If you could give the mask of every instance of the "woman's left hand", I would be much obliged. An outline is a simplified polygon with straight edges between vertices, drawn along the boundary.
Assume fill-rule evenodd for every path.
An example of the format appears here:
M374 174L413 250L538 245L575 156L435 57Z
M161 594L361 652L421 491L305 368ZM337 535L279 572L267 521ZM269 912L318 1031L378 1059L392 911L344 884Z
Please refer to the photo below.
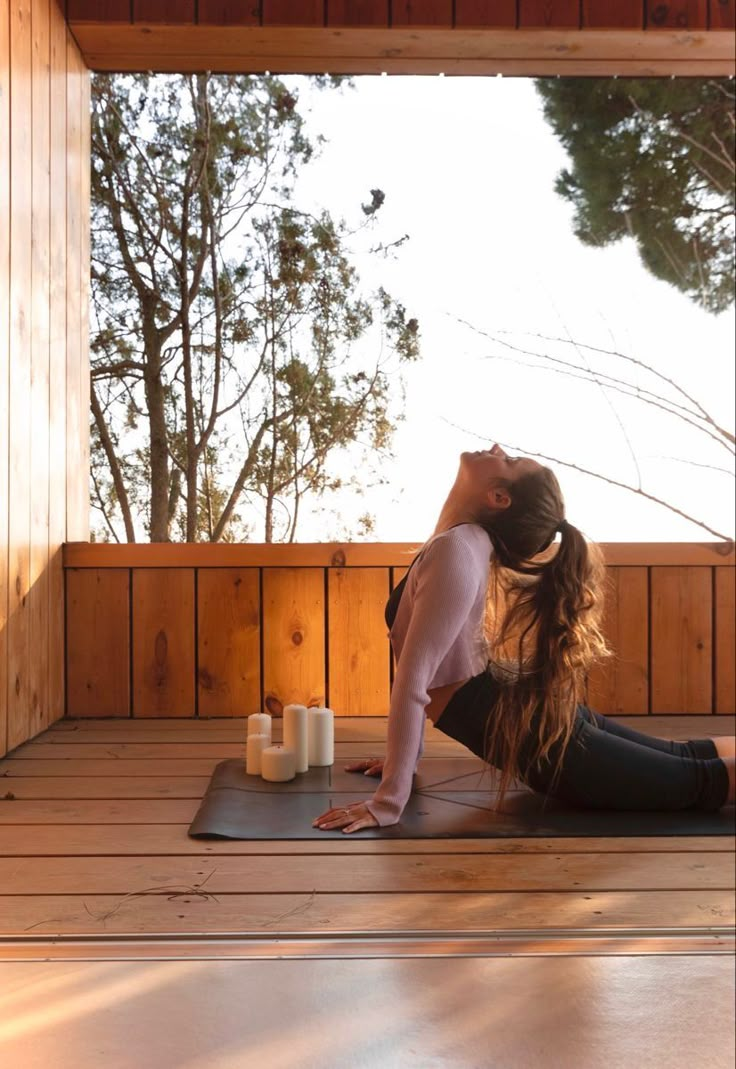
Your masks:
M333 807L314 820L312 826L325 830L336 830L340 829L347 834L368 827L378 826L378 822L368 809L365 803L357 802L345 807Z

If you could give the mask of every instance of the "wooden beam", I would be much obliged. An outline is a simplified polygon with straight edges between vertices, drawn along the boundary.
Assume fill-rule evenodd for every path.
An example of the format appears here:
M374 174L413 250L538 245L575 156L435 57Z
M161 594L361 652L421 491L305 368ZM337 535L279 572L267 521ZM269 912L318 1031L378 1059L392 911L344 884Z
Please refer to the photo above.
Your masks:
M539 27L554 28L570 27L578 28L580 24L580 7L579 0L519 0L519 26L525 28L535 28Z
M709 0L709 28L712 30L733 29L736 25L736 0Z
M517 19L517 0L460 0L455 0L455 26L469 28L494 27L516 27Z
M336 73L473 74L541 75L561 73L573 75L732 75L736 70L732 34L728 31L692 31L592 30L438 29L218 26L110 25L77 21L71 28L91 70L217 71L317 73L329 70Z
M122 544L70 542L63 545L64 568L147 567L180 568L225 567L399 567L409 565L423 543L418 541L413 543L340 543L259 544L161 543ZM615 566L707 566L734 567L736 558L733 543L600 543L607 564Z
M708 0L677 0L671 3L663 3L658 0L646 0L646 26L658 29L668 29L672 28L683 29L705 29L708 24Z
M260 0L198 0L198 21L200 25L260 25Z
M644 0L583 0L582 15L582 26L589 28L603 29L624 28L643 29L645 23Z

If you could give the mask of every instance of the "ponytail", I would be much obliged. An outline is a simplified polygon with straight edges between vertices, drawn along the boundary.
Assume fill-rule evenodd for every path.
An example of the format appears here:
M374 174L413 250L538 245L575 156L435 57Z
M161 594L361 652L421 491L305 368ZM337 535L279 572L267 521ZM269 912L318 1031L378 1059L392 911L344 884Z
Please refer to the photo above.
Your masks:
M513 502L523 511L521 524L509 507L499 518L503 523L486 527L494 545L490 607L497 611L502 600L505 611L499 625L488 628L489 669L498 681L498 697L486 724L486 760L502 771L497 808L501 806L511 780L532 780L555 743L561 743L550 789L556 784L574 725L577 704L583 699L587 672L596 660L609 654L599 627L604 569L602 555L598 547L587 542L581 532L564 518L561 493L552 471L545 468L523 478L530 486L513 485ZM561 535L556 551L551 549L556 533Z

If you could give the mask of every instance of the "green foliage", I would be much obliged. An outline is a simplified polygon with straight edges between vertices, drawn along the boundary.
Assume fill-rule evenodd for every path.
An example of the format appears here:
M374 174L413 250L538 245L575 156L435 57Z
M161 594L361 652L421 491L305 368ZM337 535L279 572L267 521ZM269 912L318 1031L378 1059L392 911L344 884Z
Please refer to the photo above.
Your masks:
M560 172L556 191L575 207L574 232L586 245L603 246L629 236L634 238L645 266L657 277L673 285L707 310L718 313L733 303L734 119L734 80L727 79L678 78L624 79L561 78L536 80L546 118L570 156L571 167Z
M322 494L340 485L331 469L333 455L359 444L369 456L367 479L390 444L394 423L391 388L400 383L401 364L419 355L419 324L384 290L365 296L351 260L348 225L325 210L316 216L300 211L292 201L295 177L318 149L306 136L297 93L276 77L202 76L96 75L93 80L92 142L92 377L100 408L93 440L93 473L99 487L98 505L108 524L111 502L123 512L139 509L151 540L234 540L249 537L254 528L237 509L260 500L265 510L264 538L294 537L299 504L304 494ZM374 210L355 229L372 226L384 194L372 189ZM315 79L326 90L335 90L344 79ZM149 432L145 448L133 435Z

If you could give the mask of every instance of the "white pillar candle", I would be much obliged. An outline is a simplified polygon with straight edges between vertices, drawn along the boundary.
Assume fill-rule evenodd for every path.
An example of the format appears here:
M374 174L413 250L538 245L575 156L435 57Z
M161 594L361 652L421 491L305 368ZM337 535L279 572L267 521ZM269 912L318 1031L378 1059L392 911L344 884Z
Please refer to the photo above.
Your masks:
M308 758L309 766L321 767L330 766L334 763L334 714L331 709L323 707L314 707L308 709Z
M271 746L271 739L270 735L264 734L252 734L247 737L246 758L246 773L249 775L261 775L261 755L263 750Z
M302 773L308 771L308 711L305 706L297 704L285 705L283 712L283 741L285 746L290 748L294 751L296 763L296 773Z
M248 736L255 734L266 734L270 739L272 736L272 719L270 715L263 713L257 713L248 716Z
M296 768L295 754L293 750L281 745L275 745L263 749L261 753L261 774L263 779L270 782L285 782L295 778Z

